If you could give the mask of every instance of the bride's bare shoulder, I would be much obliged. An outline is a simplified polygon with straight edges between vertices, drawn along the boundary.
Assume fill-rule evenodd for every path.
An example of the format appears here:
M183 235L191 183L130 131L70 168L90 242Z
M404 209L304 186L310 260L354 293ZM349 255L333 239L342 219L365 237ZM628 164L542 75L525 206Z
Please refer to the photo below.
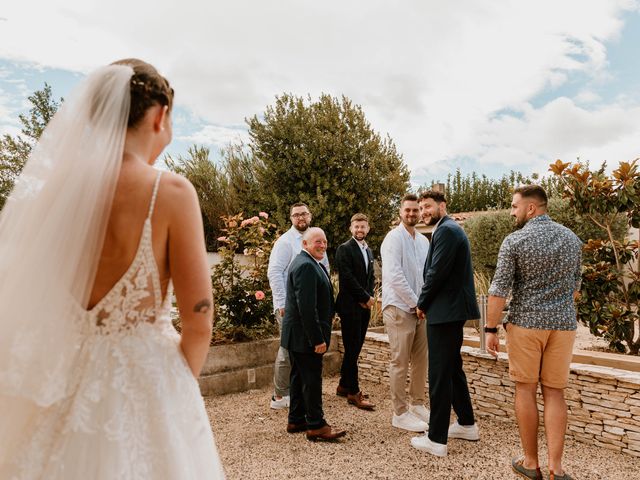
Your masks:
M161 189L165 191L165 193L171 196L173 195L180 196L184 195L189 196L196 193L195 189L189 180L182 176L172 172L163 172L161 179Z
M188 179L182 176L172 172L164 172L161 178L157 201L162 204L169 210L181 210L198 203L196 190Z

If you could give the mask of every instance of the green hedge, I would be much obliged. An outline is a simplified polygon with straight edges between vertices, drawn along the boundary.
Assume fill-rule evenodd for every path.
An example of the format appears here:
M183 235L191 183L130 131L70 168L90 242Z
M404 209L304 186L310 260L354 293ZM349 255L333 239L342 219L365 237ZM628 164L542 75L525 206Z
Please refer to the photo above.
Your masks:
M464 228L470 240L474 270L492 278L496 268L498 251L505 237L513 231L513 221L507 209L498 211L480 214L467 220L464 224ZM552 219L569 228L584 242L590 239L606 239L606 233L588 218L580 215L571 207L566 199L553 198L549 200L548 213ZM622 214L614 226L614 238L621 241L627 233L626 218Z
M492 212L480 214L465 221L464 228L468 236L470 243L474 270L492 278L496 267L498 253L501 243L506 236L513 231L513 222L508 211L503 210Z

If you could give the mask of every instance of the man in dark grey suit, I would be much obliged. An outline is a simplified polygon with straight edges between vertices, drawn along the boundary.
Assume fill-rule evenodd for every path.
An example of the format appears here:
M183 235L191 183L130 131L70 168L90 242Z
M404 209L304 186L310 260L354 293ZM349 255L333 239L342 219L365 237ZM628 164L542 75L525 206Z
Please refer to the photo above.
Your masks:
M327 245L326 236L322 230L316 227L307 229L302 238L302 251L295 257L290 266L287 278L287 290L284 316L281 333L281 346L289 351L291 361L290 404L288 419L287 432L292 433L306 431L308 440L334 440L345 435L346 431L334 431L325 421L322 406L322 365L323 355L327 350L330 342L332 322L334 315L333 291L328 272L320 262L324 258Z
M446 200L442 192L428 191L421 194L420 209L423 220L429 225L435 225L430 248L424 270L425 281L417 303L419 315L426 315L427 320L429 392L431 412L428 434L412 438L411 442L414 447L437 456L447 456L447 438L458 438L474 441L479 440L479 432L475 421L466 378L462 365L460 350L463 340L463 328L466 321L480 317L475 294L472 263L468 238L462 229L446 212ZM458 420L449 427L449 421L452 405Z

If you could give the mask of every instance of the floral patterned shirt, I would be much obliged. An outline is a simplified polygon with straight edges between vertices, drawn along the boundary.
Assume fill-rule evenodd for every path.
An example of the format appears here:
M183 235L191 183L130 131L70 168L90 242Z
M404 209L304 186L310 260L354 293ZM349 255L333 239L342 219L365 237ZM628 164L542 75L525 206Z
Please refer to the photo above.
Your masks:
M490 295L507 298L511 291L512 295L507 321L525 328L548 330L573 330L577 329L576 311L573 296L574 291L580 290L582 244L578 237L569 229L551 220L548 215L544 214L529 220L523 228L507 236L500 247L496 271L489 291Z

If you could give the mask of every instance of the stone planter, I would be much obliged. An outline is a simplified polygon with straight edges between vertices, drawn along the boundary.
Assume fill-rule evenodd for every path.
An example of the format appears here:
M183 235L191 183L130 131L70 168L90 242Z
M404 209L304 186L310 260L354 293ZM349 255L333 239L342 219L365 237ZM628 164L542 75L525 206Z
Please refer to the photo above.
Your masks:
M203 396L218 395L249 390L264 387L272 383L274 363L279 346L279 336L274 338L247 342L226 344L211 346L199 380L200 389ZM329 376L339 371L342 357L338 349L338 340L335 333L333 333L329 350L324 356L323 374Z

